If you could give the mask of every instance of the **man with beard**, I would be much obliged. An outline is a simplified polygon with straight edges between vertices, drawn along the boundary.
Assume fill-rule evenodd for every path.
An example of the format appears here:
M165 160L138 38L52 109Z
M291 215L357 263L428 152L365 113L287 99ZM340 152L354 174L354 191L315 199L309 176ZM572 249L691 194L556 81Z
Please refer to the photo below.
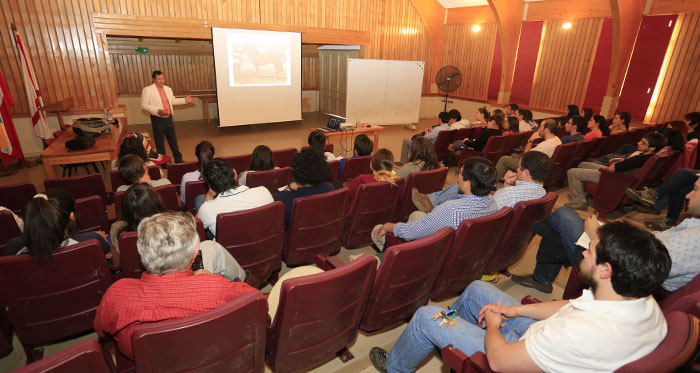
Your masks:
M442 348L451 344L469 356L478 351L485 352L492 371L612 371L653 351L667 334L667 325L662 312L650 293L667 278L672 263L666 249L660 241L650 233L624 222L613 222L599 227L594 217L586 222L586 230L591 238L591 244L580 264L580 278L591 287L580 298L523 305L491 284L474 280L452 306L459 316L450 318L450 312L435 306L420 307L389 353L375 346L370 352L370 359L377 370L393 372L411 372L435 347Z

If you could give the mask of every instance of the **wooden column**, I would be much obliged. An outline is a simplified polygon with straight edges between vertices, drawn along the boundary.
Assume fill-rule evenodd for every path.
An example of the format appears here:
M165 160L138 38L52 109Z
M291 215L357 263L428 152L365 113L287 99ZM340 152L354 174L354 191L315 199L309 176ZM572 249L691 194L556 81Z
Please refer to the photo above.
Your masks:
M520 35L524 8L524 0L487 0L495 16L500 38L502 61L502 67L500 88L497 102L500 104L508 104L510 100L511 90Z
M445 8L436 0L410 0L418 12L423 23L429 40L431 52L431 70L424 73L431 77L430 82L434 81L434 77L437 72L442 66L443 47L445 31L444 25L445 13ZM436 93L438 90L435 83L431 83L430 90L431 93Z
M629 64L634 47L635 42L641 23L644 9L646 4L646 0L610 0L612 16L613 35L612 38L612 58L608 83L606 94L603 100L601 111L601 115L609 118L613 116L617 107L621 90Z

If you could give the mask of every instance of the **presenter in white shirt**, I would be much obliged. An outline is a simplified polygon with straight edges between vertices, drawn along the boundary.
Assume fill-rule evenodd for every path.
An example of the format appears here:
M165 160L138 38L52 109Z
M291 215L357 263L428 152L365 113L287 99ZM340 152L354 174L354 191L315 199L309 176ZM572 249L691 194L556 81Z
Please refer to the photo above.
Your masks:
M172 117L172 106L189 103L193 103L195 99L190 96L183 98L175 98L171 88L165 85L165 78L163 72L156 70L152 72L153 84L146 87L142 90L141 104L141 108L149 112L157 151L160 154L165 154L164 134L167 139L173 154L175 163L182 163L183 161L181 153L178 146L174 123Z

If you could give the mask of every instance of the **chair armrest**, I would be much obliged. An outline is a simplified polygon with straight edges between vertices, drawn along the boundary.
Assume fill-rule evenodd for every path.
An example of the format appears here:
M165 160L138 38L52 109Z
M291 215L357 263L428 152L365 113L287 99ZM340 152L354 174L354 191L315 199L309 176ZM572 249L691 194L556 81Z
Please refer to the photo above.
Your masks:
M441 350L442 359L444 363L457 373L469 373L474 372L485 373L489 373L493 372L490 368L485 354L481 352L477 352L471 356L468 356L460 350L451 346L453 345L448 345Z
M521 299L521 304L525 305L526 304L530 304L541 303L541 300L534 298L529 295L527 295Z
M492 373L494 372L490 368L487 358L485 354L481 352L477 352L469 357L470 368L469 372Z
M346 264L336 256L330 257L326 254L317 254L314 260L317 267L325 271L331 270L340 267Z

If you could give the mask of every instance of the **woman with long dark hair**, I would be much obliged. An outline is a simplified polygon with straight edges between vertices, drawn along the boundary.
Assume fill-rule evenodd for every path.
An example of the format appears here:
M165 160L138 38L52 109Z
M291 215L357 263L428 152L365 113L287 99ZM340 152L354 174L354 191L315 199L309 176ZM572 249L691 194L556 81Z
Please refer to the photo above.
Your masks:
M276 168L274 162L274 158L271 150L268 146L264 145L258 145L254 150L251 157L251 162L248 170L243 172L238 175L238 179L239 185L246 185L247 175L252 172L259 171L263 171L270 170Z
M421 136L419 136L413 139L409 150L409 159L408 163L404 165L397 171L397 175L403 178L407 178L410 173L414 172L432 170L440 167L438 160L433 148L433 144L427 139Z
M198 166L197 170L190 172L184 174L181 181L180 188L180 194L181 202L185 205L186 197L186 183L189 182L202 180L202 173L207 164L215 155L215 148L211 142L204 140L196 145L195 152L198 162Z

